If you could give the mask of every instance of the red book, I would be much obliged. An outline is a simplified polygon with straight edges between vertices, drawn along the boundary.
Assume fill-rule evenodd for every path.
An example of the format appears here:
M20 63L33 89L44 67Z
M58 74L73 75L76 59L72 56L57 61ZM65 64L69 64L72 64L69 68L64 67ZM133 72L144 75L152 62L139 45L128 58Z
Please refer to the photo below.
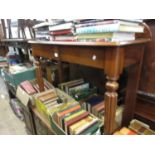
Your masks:
M72 30L70 29L66 29L68 30L62 30L50 32L50 34L56 36L56 35L60 35L73 34Z
M56 116L57 117L56 121L60 126L60 122L61 118L70 113L79 109L81 109L81 106L79 105L75 105L77 106L72 107L61 112L58 112Z
M30 95L35 94L37 92L35 90L29 81L25 81L20 84L23 89Z
M89 112L86 112L82 114L66 122L65 123L65 130L68 134L69 132L69 126L70 126L79 121L83 119L89 115Z

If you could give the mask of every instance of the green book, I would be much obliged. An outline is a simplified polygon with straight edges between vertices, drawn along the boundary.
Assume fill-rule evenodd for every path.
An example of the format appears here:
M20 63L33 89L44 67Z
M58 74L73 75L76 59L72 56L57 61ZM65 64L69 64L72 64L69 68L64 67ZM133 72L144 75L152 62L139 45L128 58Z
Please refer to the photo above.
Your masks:
M61 120L61 124L64 130L65 128L65 122L66 122L84 113L86 111L82 109L78 110L72 113L69 113L71 114L65 117Z
M99 128L100 123L98 122L88 128L84 131L81 133L79 134L82 135L93 135L95 131L96 132Z

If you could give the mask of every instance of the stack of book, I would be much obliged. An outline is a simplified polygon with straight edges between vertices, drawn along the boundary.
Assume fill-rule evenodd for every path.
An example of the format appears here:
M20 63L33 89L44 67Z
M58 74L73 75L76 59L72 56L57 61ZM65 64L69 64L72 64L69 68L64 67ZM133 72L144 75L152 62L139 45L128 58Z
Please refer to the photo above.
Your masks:
M33 95L40 92L39 89L39 87L37 83L33 84L29 81L27 80L25 81L23 81L20 85L23 90L27 92L27 94L32 95ZM47 90L49 89L49 87L47 83L47 82L44 81L44 89Z
M96 91L95 87L94 89L92 88L91 90L90 85L89 83L84 81L84 79L76 79L78 80L74 80L67 82L59 84L59 88L74 98L79 101L80 100L86 97L87 97L91 94L96 92Z
M67 22L65 22L53 25L50 25L49 27L50 35L53 37L51 37L52 39L50 40L57 41L75 41L74 32L74 23L71 21Z
M39 24L38 24L33 27L35 32L35 38L38 40L50 40L49 29L49 27L50 23L48 22L44 22Z
M55 121L59 126L61 128L65 131L66 134L75 135L91 135L96 133L100 128L100 124L99 119L95 117L85 110L81 108L80 104L75 104L71 106L56 113L55 116Z
M109 42L126 41L131 40L135 40L135 33L143 33L144 31L144 26L141 25L141 21L133 20L91 20L84 23L80 23L75 25L76 33L76 37L77 41L98 41Z
M92 95L86 99L85 100L84 102L81 102L81 104L83 108L97 117L99 117L101 119L104 115L104 110L105 106L103 97L95 94L93 95Z
M122 128L118 131L115 132L114 135L136 135L138 134L134 131L128 128L124 127Z
M149 125L146 124L138 120L135 119L131 121L129 126L128 128L126 127L121 128L120 130L115 132L114 135L155 135L155 131L151 130L149 126Z
M59 106L59 97L54 89L50 89L41 93L36 94L34 97L35 97L35 101L36 107L38 110L40 112L46 117L48 118L49 117L48 113L49 115L48 111L50 111Z
M138 120L135 119L131 121L129 127L131 129L135 131L136 132L138 133L136 134L145 135L155 135L155 131L151 130L149 126L149 125L146 124Z

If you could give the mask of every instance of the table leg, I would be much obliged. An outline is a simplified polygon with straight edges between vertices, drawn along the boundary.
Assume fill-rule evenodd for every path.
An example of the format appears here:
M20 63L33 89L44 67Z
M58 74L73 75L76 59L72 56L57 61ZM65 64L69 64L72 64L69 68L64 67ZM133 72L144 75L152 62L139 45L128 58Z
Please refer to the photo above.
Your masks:
M122 47L120 47L116 49L108 49L105 53L105 73L107 76L107 80L108 80L106 84L106 88L107 90L105 94L105 111L104 128L104 134L111 134L114 132L115 128L115 116L116 112L117 102L118 95L117 90L119 86L118 82L116 81L120 78L119 77L123 70L124 62L124 48Z

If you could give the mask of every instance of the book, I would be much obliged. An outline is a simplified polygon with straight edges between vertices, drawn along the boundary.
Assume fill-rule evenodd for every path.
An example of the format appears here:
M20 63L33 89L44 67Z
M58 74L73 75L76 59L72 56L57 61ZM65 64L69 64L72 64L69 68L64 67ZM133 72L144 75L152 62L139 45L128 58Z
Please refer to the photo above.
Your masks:
M84 102L88 103L87 104L87 108L89 112L92 112L91 108L96 105L103 101L103 97L94 95L95 96L92 96Z
M75 135L79 134L85 130L89 127L96 123L98 120L97 118L93 118L92 116L90 116L86 117L85 119L83 119L80 121L76 123L71 126L70 127L70 132L71 134L75 134Z
M99 124L100 126L99 122L96 122L96 123L88 128L79 134L82 135L93 135L99 128Z
M94 113L97 117L101 111L104 111L105 107L104 101L103 104L99 106L95 109L94 108Z
M84 27L76 28L76 34L83 34L94 33L98 33L113 32L130 32L139 33L143 33L144 31L144 26L136 26L122 25L118 23L113 23L115 24L110 24L100 25L94 26Z
M62 124L60 124L63 129L65 128L65 124L66 118L69 119L75 118L74 117L79 115L84 112L83 109L77 109L79 110L74 111L70 113L69 113L63 117L62 117L60 121L62 121L60 123Z
M80 105L76 105L76 106L69 108L61 112L59 112L56 114L56 118L58 119L56 119L58 124L60 125L60 122L61 118L70 113L79 109L81 109L81 106Z
M61 35L57 36L54 36L54 41L75 41L75 36L71 35Z
M101 20L93 22L91 21L86 23L80 24L75 25L76 28L83 27L95 26L99 25L112 24L119 23L120 24L134 26L139 26L140 23L134 21L126 20L119 20L115 19L117 20Z
M38 99L42 102L44 102L56 97L57 97L57 95L54 91L50 91L52 92L49 92L45 94L38 97Z
M83 111L83 113L78 115L78 116L75 117L67 121L64 121L65 125L64 123L65 127L65 130L68 134L69 132L69 127L79 121L85 118L89 115L89 113L85 111Z
M121 32L112 32L108 33L102 33L82 34L76 35L77 42L78 40L81 41L79 40L96 39L96 40L103 39L108 40L108 39L112 41L119 40L135 40L135 33Z
M36 92L36 91L33 87L31 83L29 81L25 81L21 83L20 86L30 95L37 93Z
M137 133L125 127L123 127L119 132L124 135L137 135Z
M67 94L69 94L69 89L80 85L84 83L84 81L82 80L80 81L73 82L71 83L66 85L64 89Z
M50 32L51 35L55 36L64 35L73 34L73 30L71 29L67 29L65 30L61 30Z
M89 83L83 83L83 84L75 86L76 87L69 88L68 93L68 94L72 96L76 94L76 93L80 91L87 90L89 89Z
M56 31L61 30L72 29L73 25L73 23L72 22L68 22L66 23L55 25L51 26L53 25L49 26L49 31Z
M149 126L149 125L146 124L138 120L135 119L131 121L129 127L131 129L138 133L138 134L143 135L147 134L148 135L155 135L155 131L151 130Z
M58 85L60 86L58 86L60 89L65 91L64 88L66 85L70 84L75 82L84 81L83 79L76 79L78 80L74 80L67 82L65 82Z
M104 101L102 101L96 105L95 104L92 108L92 113L95 114L95 110L99 107L103 105L104 105Z

